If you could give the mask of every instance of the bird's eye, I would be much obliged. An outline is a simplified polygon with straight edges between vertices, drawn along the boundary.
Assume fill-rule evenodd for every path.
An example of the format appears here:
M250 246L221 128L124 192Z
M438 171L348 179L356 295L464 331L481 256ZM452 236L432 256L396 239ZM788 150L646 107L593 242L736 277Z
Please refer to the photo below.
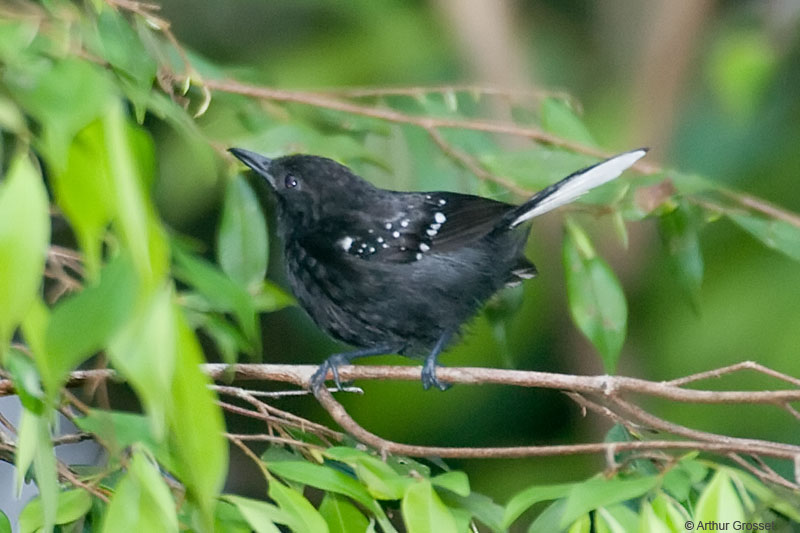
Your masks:
M295 188L298 184L298 182L296 178L291 174L287 174L285 178L285 187L288 188Z

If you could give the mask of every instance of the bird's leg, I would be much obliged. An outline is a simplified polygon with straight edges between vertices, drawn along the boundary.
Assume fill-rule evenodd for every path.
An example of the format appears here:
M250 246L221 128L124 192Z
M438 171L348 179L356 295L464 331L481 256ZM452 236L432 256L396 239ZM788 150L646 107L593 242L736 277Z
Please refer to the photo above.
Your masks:
M324 385L329 369L333 375L333 379L337 389L342 390L342 385L339 377L338 368L339 366L348 364L355 359L363 357L395 353L402 350L402 346L387 344L369 348L348 352L334 354L330 356L323 362L312 376L310 382L312 392Z
M449 330L444 332L436 344L433 349L425 359L421 373L421 378L424 390L426 390L435 385L438 388L443 391L451 387L451 384L446 383L439 381L436 375L437 359L439 355L443 350L452 336L452 331Z

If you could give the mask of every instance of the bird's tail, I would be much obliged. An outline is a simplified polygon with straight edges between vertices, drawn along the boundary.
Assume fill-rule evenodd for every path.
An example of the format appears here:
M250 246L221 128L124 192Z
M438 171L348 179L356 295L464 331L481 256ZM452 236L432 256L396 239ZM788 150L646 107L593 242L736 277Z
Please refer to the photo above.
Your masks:
M648 149L642 148L620 154L596 164L578 171L555 183L541 190L527 201L509 213L504 219L509 228L513 228L530 219L550 211L573 201L585 193L620 176L623 171L627 169L646 154Z

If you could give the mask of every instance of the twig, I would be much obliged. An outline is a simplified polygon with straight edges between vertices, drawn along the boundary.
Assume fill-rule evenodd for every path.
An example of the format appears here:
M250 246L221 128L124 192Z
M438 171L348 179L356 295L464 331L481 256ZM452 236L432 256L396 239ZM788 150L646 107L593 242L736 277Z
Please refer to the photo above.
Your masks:
M684 377L668 381L667 384L675 386L682 386L689 383L712 378L716 378L743 370L752 370L781 380L796 386L800 388L800 379L788 375L771 369L753 361L745 361L735 364L708 371L701 372Z
M519 186L509 179L494 174L484 169L473 157L449 143L437 128L424 128L434 141L444 153L448 155L480 179L493 182L498 184L512 192L520 196L530 196L532 191Z
M569 101L572 105L579 106L573 96L565 91L554 91L529 88L507 88L465 84L452 84L454 85L402 87L358 87L325 89L315 92L350 98L393 96L421 97L431 94L467 93L475 95L495 96L505 98L525 98L542 99L551 97Z
M282 444L287 444L293 446L297 446L311 448L319 450L325 450L322 446L290 438L277 437L266 434L235 434L225 433L224 436L230 440L237 439L243 442L248 441L266 442Z

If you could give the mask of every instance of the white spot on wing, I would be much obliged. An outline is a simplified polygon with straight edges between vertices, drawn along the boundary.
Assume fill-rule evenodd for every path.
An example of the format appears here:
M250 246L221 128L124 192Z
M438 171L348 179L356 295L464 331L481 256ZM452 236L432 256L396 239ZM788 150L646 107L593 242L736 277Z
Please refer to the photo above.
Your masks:
M423 242L424 243L420 243L419 248L422 252L425 252L429 250L430 248L430 246Z
M392 234L393 237L395 238L399 238L400 236L400 232L398 231L394 231Z
M404 227L408 227L409 223L409 220L407 219L405 219L400 222L401 227L406 228Z
M353 238L349 236L346 236L339 241L340 246L346 251L349 251L353 243Z
M384 229L390 230L392 228L392 224L391 222L387 222L384 227L386 228Z
M434 219L436 223L441 224L445 222L446 220L446 216L442 213L437 211L434 215Z

